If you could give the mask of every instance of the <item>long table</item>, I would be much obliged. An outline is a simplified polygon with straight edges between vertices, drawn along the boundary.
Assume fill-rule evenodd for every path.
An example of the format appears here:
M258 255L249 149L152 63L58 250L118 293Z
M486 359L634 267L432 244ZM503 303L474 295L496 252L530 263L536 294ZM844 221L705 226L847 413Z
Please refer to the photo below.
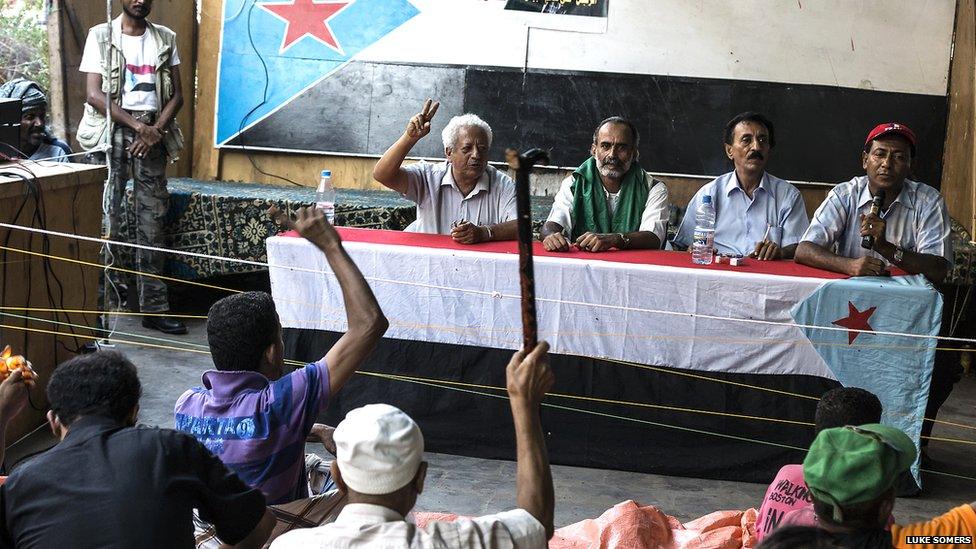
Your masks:
M272 205L289 214L315 202L315 187L305 187L199 180L187 178L171 178L168 182L171 203L162 229L167 247L181 251L261 262L266 260L265 240L281 229L265 212ZM415 205L394 191L339 188L338 192L335 221L338 226L376 229L403 230L416 218ZM253 265L173 254L166 257L165 274L191 280L254 272L265 269ZM134 241L135 212L132 206L132 184L130 180L123 205L124 215L119 230L130 242ZM534 218L544 218L551 207L552 196L532 198ZM135 269L134 254L130 248L121 248L116 251L118 265Z
M535 264L540 338L549 340L557 383L543 413L553 463L703 477L767 481L783 463L798 462L813 436L812 422L817 396L836 385L860 386L877 394L885 407L883 421L900 427L918 441L931 373L942 306L941 295L920 275L853 279L784 261L696 267L685 252L649 251L546 253L537 243ZM339 229L349 254L366 276L391 324L383 341L356 379L334 398L327 420L339 421L349 409L370 402L391 402L413 415L422 427L429 450L495 458L512 457L513 443L504 394L504 365L522 340L516 242L460 246L443 236L372 230ZM341 293L323 255L296 235L283 235L267 239L273 295L282 321L288 356L304 360L317 360L346 328Z
M0 345L10 344L15 354L23 354L31 361L38 374L38 384L31 390L32 406L26 407L11 421L6 440L12 443L44 423L47 404L45 393L46 384L57 364L73 357L77 348L90 340L91 332L77 325L93 326L96 318L91 314L53 312L57 310L92 310L97 308L99 270L84 266L14 251L19 250L90 262L99 262L99 244L41 235L25 231L0 228L0 240L9 250L0 251ZM0 164L0 220L9 224L84 235L98 235L101 222L101 199L106 170L103 166L48 162L24 162L15 164ZM70 327L49 322L71 323ZM26 182L15 174L26 177Z
M170 206L163 229L168 248L255 261L266 260L264 240L279 229L263 212L272 204L289 213L315 202L315 187L304 187L202 180L187 178L169 178ZM402 230L415 219L415 205L393 191L339 188L335 222L341 226L376 229ZM216 276L254 272L262 268L236 263L173 255L167 257L166 274L188 279L210 278ZM946 282L952 284L971 285L976 277L976 249L964 227L953 220L951 235L954 253L954 266ZM532 196L532 215L536 232L551 209L553 196ZM131 180L123 206L125 215L119 230L126 235L134 220ZM684 213L681 206L672 204L669 225L669 240L673 237ZM118 249L117 261L123 266L134 267L133 257L129 249Z
M272 204L288 214L315 202L315 188L215 181L204 181L186 178L171 178L168 182L170 197L169 209L162 229L167 246L176 250L262 262L266 259L264 243L267 238L281 229L265 212ZM338 195L335 223L345 226L402 230L415 218L415 206L394 192L341 189ZM166 257L165 274L191 280L259 271L264 268L238 263L171 254ZM131 242L135 241L134 228L135 212L132 206L132 184L130 180L123 205L124 215L119 230ZM121 266L134 268L134 254L130 248L120 248L116 259Z

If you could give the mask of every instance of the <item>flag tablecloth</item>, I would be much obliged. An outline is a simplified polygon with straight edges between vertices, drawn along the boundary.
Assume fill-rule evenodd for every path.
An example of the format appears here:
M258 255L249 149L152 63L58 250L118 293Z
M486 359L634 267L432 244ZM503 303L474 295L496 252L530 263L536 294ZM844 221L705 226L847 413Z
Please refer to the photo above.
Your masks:
M578 449L575 464L625 468L707 476L752 478L743 468L756 472L754 460L794 459L813 435L811 427L771 420L812 422L815 399L825 388L839 384L867 388L882 399L885 422L900 427L917 441L926 402L936 340L929 337L904 337L883 332L932 336L938 334L943 299L920 275L849 279L789 262L749 262L742 267L692 265L688 253L655 251L549 254L538 247L535 265L539 337L551 342L559 392L595 400L549 400L559 406L586 409L603 423L585 436L577 432L570 438L583 443L617 439L602 431L618 429L609 416L623 416L661 434L676 429L682 432L657 437L651 452L673 439L685 445L686 457L709 455L719 464L672 463L665 451L658 462L627 458L605 448ZM470 408L480 395L437 397L431 380L503 387L505 358L521 343L517 247L514 242L462 247L441 236L340 228L346 250L366 276L391 324L380 350L366 369L426 379L431 392L413 413L429 416L430 423L451 432L451 414L490 414ZM273 294L292 355L311 361L325 351L309 334L339 334L347 328L337 281L329 272L325 257L304 239L280 235L267 240ZM714 455L716 450L738 452L756 441L781 445L776 455L742 451L743 460ZM482 441L444 437L459 446L497 445L505 440L493 425ZM403 391L390 388L367 394L411 406ZM714 445L715 434L748 439L731 450ZM460 411L440 406L444 400L457 401ZM365 399L342 394L349 407ZM403 385L373 378L360 383ZM749 420L721 413L767 418ZM677 408L705 410L714 414L682 411ZM691 437L688 429L711 432Z

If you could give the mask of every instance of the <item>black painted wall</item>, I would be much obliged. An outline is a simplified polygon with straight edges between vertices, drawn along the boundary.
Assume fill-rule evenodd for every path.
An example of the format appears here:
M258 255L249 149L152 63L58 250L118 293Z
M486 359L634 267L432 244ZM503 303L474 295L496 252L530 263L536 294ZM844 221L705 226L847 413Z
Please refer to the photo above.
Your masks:
M551 148L554 165L576 166L586 158L595 124L609 115L632 117L641 131L641 161L646 170L709 176L730 170L721 144L725 121L743 110L760 110L775 122L777 144L768 171L790 180L839 182L861 174L860 151L865 136L874 125L886 121L899 121L913 128L920 139L914 177L938 188L941 179L943 146L946 128L947 104L946 97L806 85L664 76L557 72L478 67L420 66L353 62L238 137L232 144L334 152L380 154L400 135L406 123L428 96L443 101L431 134L411 153L416 156L441 157L443 148L439 133L450 117L465 111L477 113L491 124L494 132L493 160L502 160L505 147L524 148L533 146Z

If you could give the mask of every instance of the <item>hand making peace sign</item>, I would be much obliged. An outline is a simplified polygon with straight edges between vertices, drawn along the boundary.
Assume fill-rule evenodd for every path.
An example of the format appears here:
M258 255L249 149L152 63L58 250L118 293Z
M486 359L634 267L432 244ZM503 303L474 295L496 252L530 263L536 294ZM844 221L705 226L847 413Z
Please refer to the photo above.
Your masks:
M439 107L439 102L435 102L428 98L425 102L422 111L411 118L406 128L406 135L414 140L418 140L429 134L431 127L431 121Z

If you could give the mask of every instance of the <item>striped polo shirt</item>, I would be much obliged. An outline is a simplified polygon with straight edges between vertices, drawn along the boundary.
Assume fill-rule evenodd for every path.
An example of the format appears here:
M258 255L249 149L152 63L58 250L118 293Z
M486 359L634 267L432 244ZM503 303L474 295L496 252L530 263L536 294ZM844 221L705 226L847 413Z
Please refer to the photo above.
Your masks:
M407 192L403 194L405 198L417 204L417 218L404 231L450 235L454 223L463 220L479 225L492 225L516 219L515 192L515 183L508 175L491 166L487 166L474 188L467 196L462 195L454 180L450 162L445 162L434 164L422 161L403 168L407 175Z
M329 399L329 374L324 358L271 382L263 374L247 371L207 371L202 377L204 386L190 389L179 398L175 406L175 428L196 438L250 486L261 489L270 504L286 503L309 496L304 461L305 440L319 412L325 408Z
M899 194L887 210L879 216L886 221L885 237L890 243L916 253L940 256L953 264L953 254L950 236L951 224L945 201L937 190L926 184L906 179ZM867 176L861 176L835 186L817 210L801 240L811 242L844 257L853 258L872 256L888 263L886 259L874 250L867 250L861 247L860 224L860 215L870 213L872 197Z

